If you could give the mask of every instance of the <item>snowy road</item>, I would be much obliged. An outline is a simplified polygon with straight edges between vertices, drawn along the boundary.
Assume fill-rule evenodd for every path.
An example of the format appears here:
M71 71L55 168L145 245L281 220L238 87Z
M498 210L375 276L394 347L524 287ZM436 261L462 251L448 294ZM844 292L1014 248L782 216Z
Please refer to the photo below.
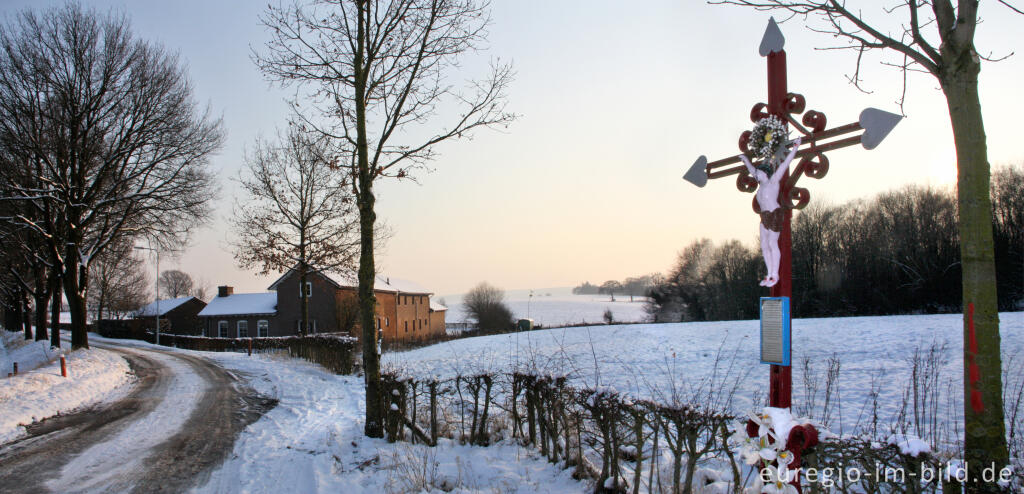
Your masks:
M276 400L268 399L241 385L235 376L211 361L181 353L139 348L127 349L114 346L98 345L124 355L138 379L136 387L123 399L74 413L45 420L28 427L29 435L0 447L0 484L5 492L180 492L205 483L211 472L232 450L236 438L244 428L276 405Z

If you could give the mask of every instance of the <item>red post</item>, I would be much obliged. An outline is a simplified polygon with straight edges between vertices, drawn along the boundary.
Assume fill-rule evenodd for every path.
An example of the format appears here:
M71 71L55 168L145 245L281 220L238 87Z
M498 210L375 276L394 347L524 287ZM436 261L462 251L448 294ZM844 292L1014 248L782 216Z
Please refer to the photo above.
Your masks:
M65 358L62 354L60 357L61 376L65 378L67 377L66 362Z
M771 288L770 295L774 297L791 297L792 288L791 237L791 226L792 210L787 207L790 203L788 197L789 191L787 179L782 179L781 184L779 202L786 209L782 232L779 237L780 260L779 279L776 285ZM787 113L785 107L787 91L786 56L784 49L768 54L767 60L768 96L767 111L786 123ZM770 369L770 406L780 408L789 408L791 404L791 390L792 386L791 367L772 365Z

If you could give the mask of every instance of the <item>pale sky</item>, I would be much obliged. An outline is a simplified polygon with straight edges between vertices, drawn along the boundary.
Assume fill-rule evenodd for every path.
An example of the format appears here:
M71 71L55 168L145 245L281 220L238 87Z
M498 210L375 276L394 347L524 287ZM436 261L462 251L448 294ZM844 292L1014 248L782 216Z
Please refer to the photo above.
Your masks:
M395 233L377 257L379 270L391 276L414 280L439 294L461 293L482 280L507 289L567 286L669 270L678 251L697 238L756 240L758 219L750 210L751 196L736 190L733 179L717 179L701 190L680 179L685 170L703 153L712 160L736 154L738 134L752 126L747 116L752 105L766 99L765 63L756 50L770 15L747 9L709 5L697 0L614 1L494 0L489 51L466 59L465 75L483 76L490 57L513 61L518 76L509 91L509 109L522 116L504 132L480 130L473 139L443 144L433 172L417 175L418 182L379 182L378 213ZM226 145L212 161L222 185L213 222L195 234L193 244L175 259L161 258L161 269L178 268L212 285L230 284L239 292L263 291L277 276L259 277L234 265L226 226L243 151L259 135L272 135L288 118L283 99L291 93L268 84L250 60L250 47L260 50L267 35L256 20L266 1L191 0L157 1L95 0L82 3L104 10L113 7L127 11L136 34L178 52L188 67L197 100L225 119ZM931 75L911 74L903 120L878 149L849 148L829 153L831 169L823 180L801 179L814 201L840 202L912 183L948 187L955 182L955 156L946 103ZM789 90L805 95L808 108L825 112L831 126L854 122L865 106L896 112L902 74L879 64L879 56L866 57L861 75L872 94L861 93L846 81L856 61L853 52L814 50L835 41L807 30L799 18L782 24L789 67ZM982 55L1018 53L1005 61L983 65L980 89L992 166L1024 162L1019 123L1023 107L1019 86L1024 77L1024 18L993 2L983 2L976 43ZM41 0L2 0L2 13L61 3ZM863 13L869 20L886 17L880 6L895 2L863 1Z

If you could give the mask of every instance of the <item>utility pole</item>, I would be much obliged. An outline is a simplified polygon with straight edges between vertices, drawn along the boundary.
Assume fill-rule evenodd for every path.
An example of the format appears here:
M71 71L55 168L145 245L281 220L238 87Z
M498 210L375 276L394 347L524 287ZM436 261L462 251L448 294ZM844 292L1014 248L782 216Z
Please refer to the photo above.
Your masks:
M160 333L160 303L159 276L160 272L159 267L159 250L155 248L134 246L134 249L141 250L146 250L154 252L156 256L156 314L155 319L156 323L155 336L155 341L157 345L159 345Z

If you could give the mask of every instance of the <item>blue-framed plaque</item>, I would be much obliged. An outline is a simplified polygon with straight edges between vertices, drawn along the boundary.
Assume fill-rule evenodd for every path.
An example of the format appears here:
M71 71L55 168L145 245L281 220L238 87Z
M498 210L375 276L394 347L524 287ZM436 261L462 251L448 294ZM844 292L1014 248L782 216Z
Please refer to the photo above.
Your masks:
M789 297L760 297L760 363L784 366L791 366L791 338Z

